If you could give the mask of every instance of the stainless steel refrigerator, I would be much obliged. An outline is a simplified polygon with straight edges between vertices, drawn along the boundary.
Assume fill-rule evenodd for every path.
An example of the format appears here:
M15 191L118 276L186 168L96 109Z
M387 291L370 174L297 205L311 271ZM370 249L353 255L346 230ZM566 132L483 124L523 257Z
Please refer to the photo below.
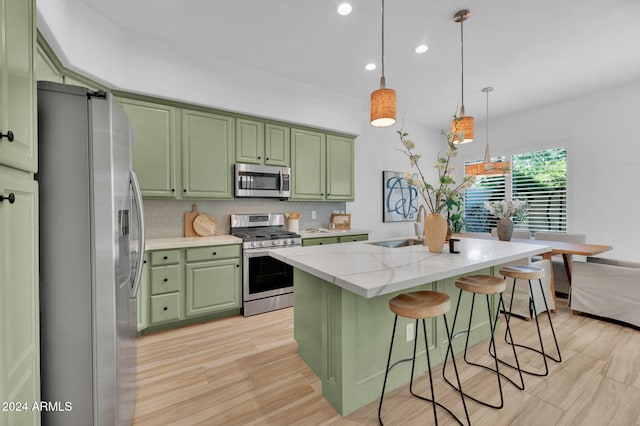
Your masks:
M111 95L80 87L48 82L38 82L39 171L37 175L40 191L40 247L41 399L50 403L42 413L42 424L47 425L128 425L132 421L135 403L136 359L136 295L140 279L144 249L144 227L142 202L136 176L132 169L132 130L124 111Z

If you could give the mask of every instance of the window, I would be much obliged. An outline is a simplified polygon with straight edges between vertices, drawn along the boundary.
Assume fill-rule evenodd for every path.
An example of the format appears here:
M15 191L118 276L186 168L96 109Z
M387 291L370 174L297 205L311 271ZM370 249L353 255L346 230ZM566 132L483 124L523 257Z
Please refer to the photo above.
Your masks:
M513 155L511 159L512 166L510 175L492 175L479 177L474 185L465 191L465 232L488 232L496 226L497 219L490 216L483 204L484 202L505 199L519 199L528 203L528 216L526 220L515 224L516 229L534 231L545 231L566 232L567 201L566 197L567 175L567 157L565 148L556 148Z

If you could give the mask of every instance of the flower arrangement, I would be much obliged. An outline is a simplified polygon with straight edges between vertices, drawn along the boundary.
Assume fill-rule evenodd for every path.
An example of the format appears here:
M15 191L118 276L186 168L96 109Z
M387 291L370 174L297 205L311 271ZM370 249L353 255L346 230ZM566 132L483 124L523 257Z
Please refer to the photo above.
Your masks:
M527 218L527 206L526 202L517 199L513 200L485 201L484 205L491 215L499 219L507 219L513 217L513 221L518 222Z
M434 185L428 183L424 176L419 163L421 155L414 153L415 143L407 138L408 135L402 127L398 132L403 149L397 149L402 152L409 158L411 167L417 169L418 176L411 170L405 172L404 177L405 182L410 185L416 187L424 200L427 208L431 213L442 213L444 209L451 209L454 207L460 207L463 195L463 191L471 186L475 181L475 176L465 176L460 184L456 185L453 173L454 167L450 162L451 158L457 156L457 148L453 141L455 133L451 132L441 132L447 143L447 148L444 155L439 155L434 165L438 172L438 182Z

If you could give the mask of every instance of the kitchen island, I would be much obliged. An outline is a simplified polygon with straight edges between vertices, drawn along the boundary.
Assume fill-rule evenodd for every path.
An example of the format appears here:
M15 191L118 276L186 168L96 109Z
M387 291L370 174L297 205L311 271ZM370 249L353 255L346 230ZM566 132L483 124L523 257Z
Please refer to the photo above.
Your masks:
M454 284L456 277L473 274L497 274L496 266L549 251L549 246L485 240L462 239L459 254L441 253L429 253L424 245L411 245L389 248L374 241L338 245L306 247L271 251L270 255L294 267L294 336L299 346L299 355L322 380L323 395L343 417L378 398L381 390L394 315L388 309L388 300L402 292L421 290L434 290L446 293L452 298L452 310L457 302L458 291ZM446 350L447 340L442 317L429 322L428 328L432 366L442 362ZM472 327L482 327L473 335L473 344L490 337L486 328L481 326L489 321L483 304L478 304ZM404 363L396 368L388 380L387 389L393 389L408 382L411 363ZM394 344L394 359L410 357L414 341L408 339L398 338ZM459 325L468 323L470 297L462 300L462 306L467 305L459 316ZM419 350L415 374L424 373L426 365L425 352ZM411 321L404 318L398 318L398 329L402 335ZM457 352L462 348L464 338L453 342ZM493 300L493 313L497 308L497 300ZM451 310L448 317L451 323L454 315Z

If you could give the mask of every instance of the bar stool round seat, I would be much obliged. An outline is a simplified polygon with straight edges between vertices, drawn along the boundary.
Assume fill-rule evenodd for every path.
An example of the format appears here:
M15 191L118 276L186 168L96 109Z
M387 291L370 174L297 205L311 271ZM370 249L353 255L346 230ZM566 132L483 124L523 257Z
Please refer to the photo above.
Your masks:
M505 280L498 277L483 275L477 275L473 276L464 276L455 281L455 286L462 290L477 294L485 294L490 295L504 292L506 288L506 284Z
M540 279L544 278L545 274L544 268L536 266L522 265L511 265L509 266L501 267L499 271L500 274L511 278L520 279L532 280L533 279Z
M444 314L450 310L451 303L448 295L443 293L431 291L418 291L414 292L401 294L393 298L389 302L389 307L391 311L400 316L408 318L417 319L433 318Z
M442 408L460 424L463 424L449 408L436 401L432 376L429 349L429 345L425 320L442 316L447 336L450 336L448 322L445 314L450 310L451 304L450 297L444 293L426 290L400 294L389 300L389 308L395 314L392 333L384 379L378 410L378 423L383 424L381 415L384 396L388 375L391 369L404 362L412 361L409 389L412 396L431 403L436 424L438 424L436 407ZM416 332L412 357L399 360L391 364L392 354L396 329L399 316L415 320L415 328ZM427 370L431 394L429 398L416 394L413 389L413 381L417 348L418 332L418 322L422 320L422 325L427 363ZM464 394L459 390L466 418L467 424L470 424L469 416L464 398ZM458 385L457 389L461 389L457 368L454 359L454 364ZM452 351L451 339L447 338L448 350Z
M494 337L499 317L500 310L505 311L504 301L502 295L506 288L506 282L503 278L487 275L475 275L459 277L454 284L460 289L453 322L451 340L461 335L466 335L463 359L469 365L488 370L495 374L499 398L499 402L493 403L481 400L464 392L447 378L446 373L447 362L450 354L448 349L443 366L443 379L455 389L463 393L465 397L471 399L480 404L493 408L501 409L504 405L504 396L502 390L501 378L505 378L519 389L524 390L524 381L520 372L520 385L500 372L498 357L493 355L497 352ZM493 367L469 360L468 350L471 332L477 328L472 325L475 308L476 295L485 296L490 331L489 354L495 359ZM464 292L471 294L472 298L467 328L456 332L456 325L460 311L460 303L463 297ZM490 296L499 295L498 304L495 314L492 314ZM513 355L517 365L519 366L515 346L511 344ZM511 332L507 322L506 332L511 337ZM455 357L451 350L451 356L454 361Z
M531 375L538 376L547 376L549 372L547 361L548 358L555 362L560 363L562 360L561 354L545 295L542 283L542 279L545 275L545 270L541 267L529 265L511 265L500 268L499 272L505 279L509 278L513 278L513 284L510 307L505 313L505 319L508 327L511 314L511 307L517 280L527 280L529 286L530 302L533 308L536 324L540 349L514 343L512 338L507 339L507 335L505 332L505 342L512 344L518 347L530 350L542 355L544 366L544 372L537 371L525 370L507 363L497 360L502 363ZM537 280L539 285L555 347L556 349L557 357L552 356L545 351L535 300L533 294L532 280Z

